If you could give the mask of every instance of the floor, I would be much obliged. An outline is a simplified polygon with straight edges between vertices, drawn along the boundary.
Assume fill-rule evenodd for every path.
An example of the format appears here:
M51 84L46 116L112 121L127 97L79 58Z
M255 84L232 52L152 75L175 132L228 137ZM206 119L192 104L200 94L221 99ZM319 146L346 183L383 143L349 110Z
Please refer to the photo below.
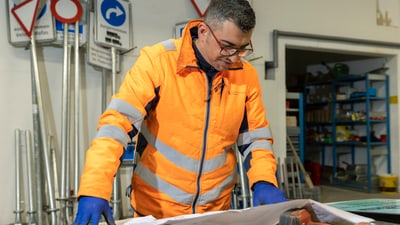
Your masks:
M375 198L383 198L400 199L400 193L389 193L391 194L376 192L378 193L371 193L356 191L351 190L342 188L337 188L332 186L328 186L322 185L320 186L316 186L319 188L320 194L320 200L318 201L325 203L341 201L352 200L362 199Z

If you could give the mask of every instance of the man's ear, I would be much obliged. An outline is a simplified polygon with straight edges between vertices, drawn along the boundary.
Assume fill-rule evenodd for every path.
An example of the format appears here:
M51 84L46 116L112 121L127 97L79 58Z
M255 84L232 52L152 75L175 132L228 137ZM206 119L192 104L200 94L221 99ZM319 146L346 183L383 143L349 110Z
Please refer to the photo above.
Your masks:
M204 22L202 22L198 24L198 37L199 39L203 39L206 35L207 37L208 32L209 32L208 28Z

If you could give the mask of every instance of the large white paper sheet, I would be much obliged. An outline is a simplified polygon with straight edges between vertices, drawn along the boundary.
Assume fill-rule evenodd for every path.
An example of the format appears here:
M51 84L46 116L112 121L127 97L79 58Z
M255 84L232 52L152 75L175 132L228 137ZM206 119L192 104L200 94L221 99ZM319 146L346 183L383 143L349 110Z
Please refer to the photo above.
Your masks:
M305 208L316 216L320 222L324 222L334 225L353 225L362 222L373 222L373 219L354 214L308 199L299 199L276 204L260 206L252 208L240 210L231 210L205 213L201 214L193 214L156 220L154 217L149 217L135 218L121 221L117 221L116 225L134 225L138 224L149 225L210 225L244 225L277 225L279 222L280 215L289 210L294 209Z

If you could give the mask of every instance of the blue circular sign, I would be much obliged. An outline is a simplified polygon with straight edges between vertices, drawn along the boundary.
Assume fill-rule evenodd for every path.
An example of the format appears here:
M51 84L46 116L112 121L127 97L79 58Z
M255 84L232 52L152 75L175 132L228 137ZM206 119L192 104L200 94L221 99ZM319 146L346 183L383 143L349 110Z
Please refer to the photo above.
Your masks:
M113 26L119 26L123 25L126 19L126 13L124 8L123 5L116 0L106 0L102 2L101 7L101 13L103 17L106 22Z

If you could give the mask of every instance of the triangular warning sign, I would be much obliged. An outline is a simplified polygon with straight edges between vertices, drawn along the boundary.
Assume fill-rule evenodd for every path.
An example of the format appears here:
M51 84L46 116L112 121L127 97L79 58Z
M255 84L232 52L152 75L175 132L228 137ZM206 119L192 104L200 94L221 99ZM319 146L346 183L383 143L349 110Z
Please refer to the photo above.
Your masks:
M31 36L33 29L39 4L39 0L25 0L25 1L15 6L11 11L14 16L28 37L32 37Z

